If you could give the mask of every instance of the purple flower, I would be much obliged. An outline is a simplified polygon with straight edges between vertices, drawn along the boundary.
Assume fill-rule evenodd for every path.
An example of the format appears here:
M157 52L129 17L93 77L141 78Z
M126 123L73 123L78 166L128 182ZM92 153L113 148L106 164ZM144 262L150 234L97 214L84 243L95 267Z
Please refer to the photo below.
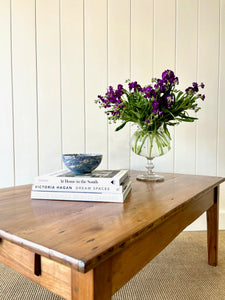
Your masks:
M157 79L156 83L157 82L154 86L154 88L158 91L156 92L163 93L164 93L167 87L167 83L166 80Z
M186 121L186 117L185 113L189 108L196 111L200 108L196 102L197 99L205 100L205 96L199 93L200 88L204 88L204 83L199 84L193 81L192 85L186 88L185 92L177 90L176 86L180 82L172 70L165 70L162 74L162 78L153 78L152 80L153 84L143 87L136 81L132 82L128 81L128 87L124 88L122 84L118 84L115 90L111 85L103 96L99 95L97 100L94 101L99 104L100 107L104 108L109 120L117 121L119 119L124 121L123 126L119 126L116 130L120 130L127 122L137 122L142 129L151 131L164 123L165 124L171 125L170 120ZM192 121L192 118L187 117L187 121Z
M156 91L150 86L143 88L143 90L142 90L144 93L144 97L146 98L150 98L154 97L152 98L156 97Z
M137 85L137 81L133 82L131 82L128 84L129 88L129 90L135 89L136 88L138 84Z
M196 82L194 82L192 83L194 92L198 92L199 88L198 90L198 83Z
M204 95L199 94L198 96L202 99L203 102L205 99L205 95L203 94Z
M179 84L179 82L178 77L175 77L175 75L173 71L169 70L165 70L162 74L162 79L167 82L168 81L172 86L176 86L174 85Z
M173 95L166 95L165 97L167 108L168 108L174 103L174 99Z
M118 99L119 98L124 94L123 89L123 85L119 84L117 87L117 90L115 91L115 95Z
M143 90L141 86L137 83L137 81L133 82L131 82L128 84L130 92L133 88L134 92L135 90L140 91L142 92Z
M171 78L174 78L175 76L173 71L169 70L165 70L162 74L162 79L165 80L166 79L167 80Z
M157 115L159 111L159 102L155 100L152 102L153 111L152 109L152 112L156 115Z
M99 95L98 94L98 98L103 102L104 102L104 100L103 96Z
M107 94L113 94L114 92L113 87L111 86L109 86L109 91L105 94L109 95Z
M194 88L193 87L189 87L185 89L185 92L188 94L194 94Z
M112 114L110 115L114 118L119 118L121 113L120 111L123 106L121 96L124 94L123 87L120 83L117 87L117 90L114 90L112 86L109 86L108 90L105 95L104 97L100 95L97 97L101 100L98 101L103 108L108 109L113 109L113 111L107 112L107 116L108 115Z

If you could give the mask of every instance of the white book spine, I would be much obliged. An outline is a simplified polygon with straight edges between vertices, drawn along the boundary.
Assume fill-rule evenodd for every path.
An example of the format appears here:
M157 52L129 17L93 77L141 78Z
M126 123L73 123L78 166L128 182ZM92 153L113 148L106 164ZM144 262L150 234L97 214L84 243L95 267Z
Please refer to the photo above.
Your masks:
M56 200L60 200L81 201L90 201L111 202L123 202L126 198L131 189L131 183L130 181L124 192L122 193L88 193L70 192L72 191L64 192L38 191L32 190L31 193L31 198L34 199Z
M128 194L131 188L128 188L125 194L113 193L108 193L110 194L104 193L83 193L63 192L54 192L36 191L32 191L31 194L31 198L34 199L55 200L59 200L80 201L89 201L110 202L116 202L123 203Z
M65 172L66 171L57 172L47 175L39 176L35 178L34 184L80 184L86 184L107 185L114 185L119 186L128 176L128 171L126 170L119 170L121 171L112 178L91 177L81 176L69 177L65 177L63 176Z
M47 185L41 184L35 184L32 186L32 190L35 191L40 191L59 192L65 192L69 191L74 192L91 193L89 192L96 193L100 193L98 192L105 193L121 193L122 191L122 187L118 186L116 189L116 187L102 186L80 186L68 185L58 184L60 185L54 184L45 184Z
M59 183L61 184L47 183L37 183L33 184L32 189L32 190L37 191L49 191L53 192L54 191L56 192L61 191L59 192L68 191L77 192L88 193L92 192L97 193L101 192L102 193L122 193L126 188L129 183L128 177L127 180L121 185L106 184L106 185L92 183L87 183L73 184L69 183L67 184Z

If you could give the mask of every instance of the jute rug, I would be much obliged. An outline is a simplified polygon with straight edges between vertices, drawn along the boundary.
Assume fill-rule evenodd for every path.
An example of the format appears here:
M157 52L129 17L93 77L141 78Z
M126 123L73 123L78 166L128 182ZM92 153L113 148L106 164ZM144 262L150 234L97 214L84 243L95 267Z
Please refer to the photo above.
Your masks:
M217 267L212 267L207 264L207 253L206 232L183 232L165 249L155 258L139 273L112 297L113 300L190 300L198 300L202 299L209 300L225 300L225 231L220 231L219 240L219 263ZM0 300L60 300L63 299L53 294L1 264L0 265Z

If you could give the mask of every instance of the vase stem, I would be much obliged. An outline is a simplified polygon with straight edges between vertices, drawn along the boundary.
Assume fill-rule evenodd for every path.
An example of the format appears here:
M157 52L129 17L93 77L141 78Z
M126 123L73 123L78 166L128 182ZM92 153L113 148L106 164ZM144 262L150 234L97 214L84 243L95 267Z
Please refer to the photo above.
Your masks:
M153 172L154 166L153 161L152 163L153 158L147 158L147 162L146 167L147 171L146 174L142 174L137 176L138 181L139 180L148 181L163 181L164 179L164 177L160 175L156 174Z
M151 158L147 158L147 163L146 167L148 176L154 175L153 168L154 170L154 165L152 161L154 160Z

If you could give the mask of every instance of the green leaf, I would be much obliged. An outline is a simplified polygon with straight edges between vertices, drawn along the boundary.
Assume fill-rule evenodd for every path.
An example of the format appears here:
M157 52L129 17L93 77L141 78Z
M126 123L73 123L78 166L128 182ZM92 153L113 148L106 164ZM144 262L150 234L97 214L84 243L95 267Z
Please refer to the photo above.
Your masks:
M140 113L138 112L133 111L133 113L136 117L136 118L140 119L141 117Z
M171 136L168 129L167 128L166 124L164 123L163 127L166 134L169 138L171 141Z
M126 125L127 121L123 123L115 129L115 131L119 131L120 130Z

